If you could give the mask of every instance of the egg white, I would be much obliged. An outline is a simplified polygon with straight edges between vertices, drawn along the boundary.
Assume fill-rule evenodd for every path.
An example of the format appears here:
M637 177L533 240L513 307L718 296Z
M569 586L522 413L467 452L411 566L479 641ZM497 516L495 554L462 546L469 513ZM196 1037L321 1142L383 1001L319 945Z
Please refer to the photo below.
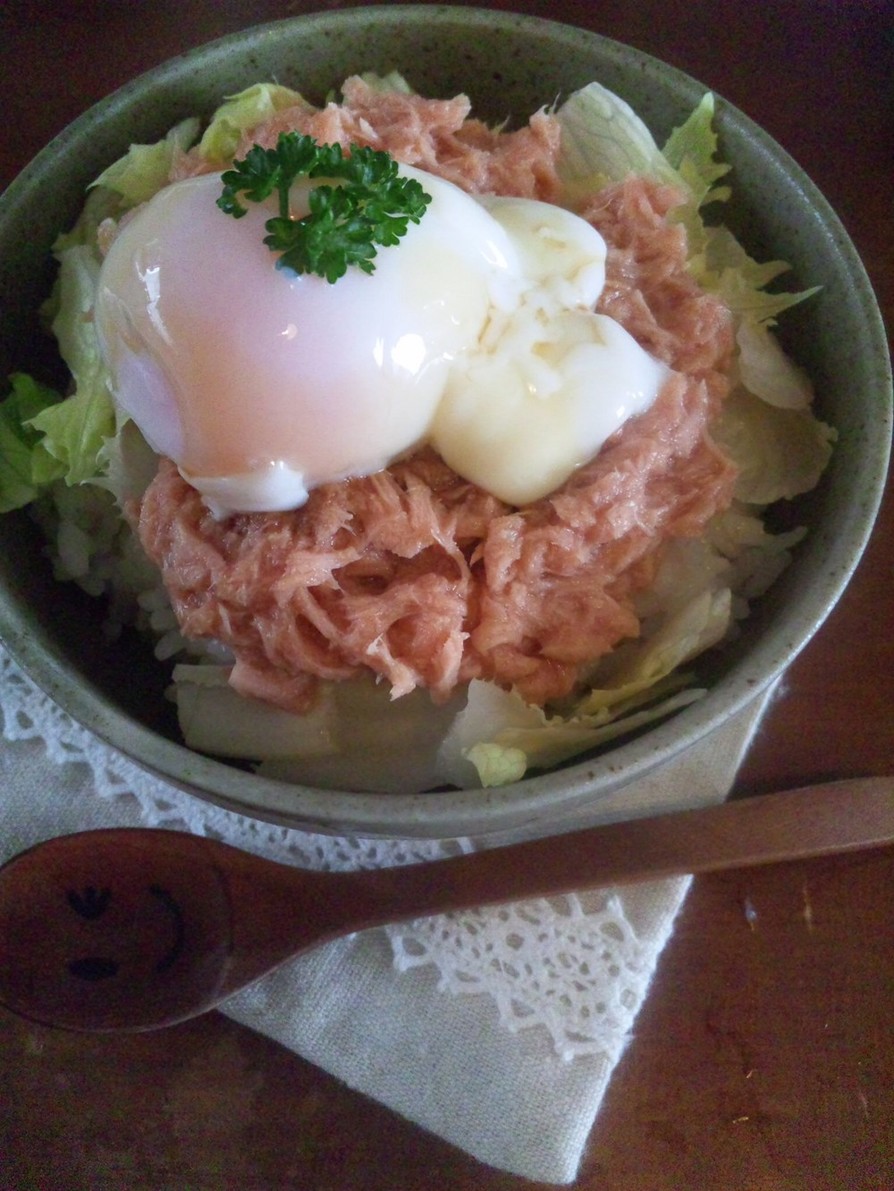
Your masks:
M217 515L299 507L317 484L373 473L428 440L457 472L514 505L536 499L559 486L624 420L653 401L665 373L619 326L592 311L604 284L605 244L591 225L561 208L520 199L474 198L439 178L402 166L432 197L428 210L397 246L378 250L372 276L353 268L335 283L275 267L275 257L262 241L274 203L252 204L241 220L224 214L215 204L222 188L219 174L204 175L169 185L122 224L100 271L95 313L98 337L116 399L158 453L171 457ZM307 213L307 182L290 193L293 218Z

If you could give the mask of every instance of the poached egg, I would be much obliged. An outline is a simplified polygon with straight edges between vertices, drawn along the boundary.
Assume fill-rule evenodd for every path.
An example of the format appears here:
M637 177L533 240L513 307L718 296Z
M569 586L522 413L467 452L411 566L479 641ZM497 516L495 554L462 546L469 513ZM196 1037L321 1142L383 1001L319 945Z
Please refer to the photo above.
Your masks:
M400 172L418 179L432 199L419 224L412 224L398 245L378 250L373 275L352 267L336 283L278 268L263 238L276 201L251 205L241 220L224 214L215 204L223 186L217 173L169 184L122 223L100 270L95 313L97 333L115 399L157 453L170 457L215 515L299 508L315 485L374 473L428 441L457 473L510 504L521 505L553 492L629 418L652 403L667 373L618 323L592 310L605 284L605 243L592 225L564 209L534 200L470 196L455 185L404 165ZM305 215L310 181L293 187L290 197L293 218Z

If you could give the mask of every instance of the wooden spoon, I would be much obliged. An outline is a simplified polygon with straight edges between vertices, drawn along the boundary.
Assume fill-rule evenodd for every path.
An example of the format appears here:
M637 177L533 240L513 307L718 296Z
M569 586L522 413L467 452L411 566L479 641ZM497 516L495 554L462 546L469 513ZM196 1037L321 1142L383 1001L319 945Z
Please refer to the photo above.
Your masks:
M61 837L35 846L0 867L0 1001L16 1013L49 1025L88 1031L149 1030L197 1016L305 949L359 929L447 911L686 873L707 872L877 846L894 842L894 778L866 778L819 785L650 818L627 821L437 861L396 868L344 873L318 873L274 863L204 837L164 830L108 829Z

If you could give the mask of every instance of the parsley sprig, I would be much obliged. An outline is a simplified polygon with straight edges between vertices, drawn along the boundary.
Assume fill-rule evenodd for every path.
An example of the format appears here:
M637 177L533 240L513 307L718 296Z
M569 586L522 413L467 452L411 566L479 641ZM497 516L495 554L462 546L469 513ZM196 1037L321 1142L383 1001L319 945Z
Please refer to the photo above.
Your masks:
M276 192L280 214L266 221L264 243L279 255L275 267L322 276L332 284L354 264L368 274L374 273L376 248L396 245L411 222L418 223L431 199L417 180L400 176L396 161L386 152L354 146L347 156L338 144L319 144L311 137L293 132L281 133L273 150L256 144L222 176L223 190L216 204L226 213L238 218L248 213L239 196L260 203ZM294 182L301 177L328 179L342 184L320 184L310 189L308 197L309 213L299 220L290 216L289 192Z

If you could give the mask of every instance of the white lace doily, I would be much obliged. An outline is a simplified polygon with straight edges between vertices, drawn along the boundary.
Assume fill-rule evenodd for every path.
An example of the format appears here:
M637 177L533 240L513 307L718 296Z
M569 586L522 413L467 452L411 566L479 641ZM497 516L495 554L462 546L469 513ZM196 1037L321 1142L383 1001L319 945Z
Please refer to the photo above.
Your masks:
M438 973L438 989L454 995L486 995L496 1005L501 1025L512 1031L536 1028L547 1030L556 1054L567 1060L586 1054L601 1054L613 1062L619 1055L667 934L666 929L641 940L619 895L596 894L526 902L504 907L435 917L385 928L398 974L430 964ZM65 767L81 762L89 768L95 797L109 802L125 798L137 801L141 821L147 826L183 829L220 838L234 845L280 861L325 871L396 865L432 859L473 847L469 841L377 840L332 837L288 829L239 816L193 798L150 775L79 726L31 683L0 647L0 704L6 741L42 740L51 760Z

